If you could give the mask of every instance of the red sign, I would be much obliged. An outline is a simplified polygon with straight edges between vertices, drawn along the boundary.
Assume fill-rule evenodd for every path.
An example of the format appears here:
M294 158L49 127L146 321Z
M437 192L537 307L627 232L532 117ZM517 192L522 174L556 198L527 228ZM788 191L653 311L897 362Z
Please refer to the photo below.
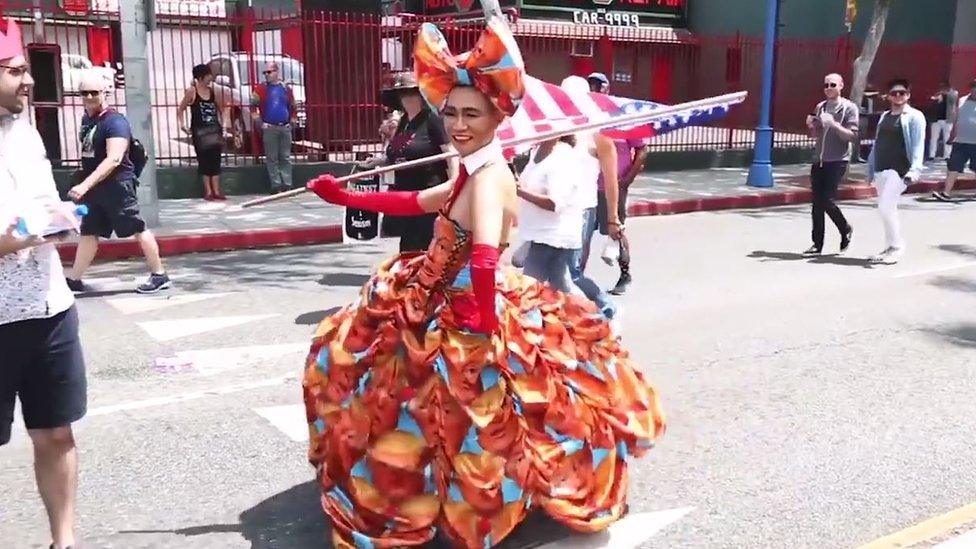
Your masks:
M66 13L74 15L87 14L89 10L88 0L62 0L62 7Z

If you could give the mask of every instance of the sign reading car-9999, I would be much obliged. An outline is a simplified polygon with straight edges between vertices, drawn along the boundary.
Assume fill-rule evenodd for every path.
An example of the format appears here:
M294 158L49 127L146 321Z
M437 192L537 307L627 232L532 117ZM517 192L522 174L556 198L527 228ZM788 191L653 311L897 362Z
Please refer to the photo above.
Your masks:
M527 18L572 20L576 24L632 27L651 24L683 25L688 0L522 0L521 9L522 16Z
M607 25L616 26L630 26L635 27L640 26L640 16L636 13L632 13L597 11L575 10L573 14L574 23L579 24Z

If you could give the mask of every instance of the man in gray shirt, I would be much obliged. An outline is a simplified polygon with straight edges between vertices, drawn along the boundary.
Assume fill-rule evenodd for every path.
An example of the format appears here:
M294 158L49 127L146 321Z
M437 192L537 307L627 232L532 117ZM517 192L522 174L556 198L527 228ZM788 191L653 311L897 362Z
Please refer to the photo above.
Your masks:
M951 152L947 163L948 171L944 192L934 192L934 197L941 200L952 200L951 194L958 177L965 171L967 164L970 170L976 171L976 79L970 83L970 93L962 99L957 108L953 110L951 121L951 131L947 142L952 145Z
M859 115L857 106L849 100L840 96L844 86L843 78L838 74L828 74L824 80L825 101L818 104L815 111L807 116L806 124L816 143L815 157L811 168L812 212L812 235L813 245L803 253L809 256L822 254L825 229L825 214L829 216L841 234L840 252L844 253L848 248L854 231L834 201L841 181L845 175L851 158L851 142L857 143L859 134Z

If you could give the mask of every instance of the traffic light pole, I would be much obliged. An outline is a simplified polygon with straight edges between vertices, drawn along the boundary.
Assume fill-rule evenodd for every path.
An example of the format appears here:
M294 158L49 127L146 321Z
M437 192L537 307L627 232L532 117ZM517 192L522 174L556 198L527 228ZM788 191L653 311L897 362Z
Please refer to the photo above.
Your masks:
M132 127L134 138L139 139L146 149L148 160L139 180L138 197L143 216L149 226L154 227L159 226L159 207L156 171L155 147L152 121L150 79L148 56L148 32L154 23L153 3L142 0L119 0L119 5L123 52L123 66L125 82L126 115Z

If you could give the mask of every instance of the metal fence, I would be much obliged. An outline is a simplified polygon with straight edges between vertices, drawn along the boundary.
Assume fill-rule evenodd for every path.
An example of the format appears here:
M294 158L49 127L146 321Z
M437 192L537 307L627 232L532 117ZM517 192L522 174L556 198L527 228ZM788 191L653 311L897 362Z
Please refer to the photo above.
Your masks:
M228 147L225 164L259 162L262 154L259 133L253 125L250 96L266 62L277 60L301 107L294 151L299 160L345 159L381 148L377 127L384 114L378 90L390 71L409 69L414 36L423 19L409 15L389 16L303 11L290 7L275 11L240 9L235 12L185 13L176 8L158 17L158 28L150 33L150 63L156 155L162 165L191 164L194 158L189 138L181 133L176 109L190 84L192 66L208 62L218 78L214 88L231 106L233 126L243 138L240 148ZM514 28L530 74L556 83L566 76L599 70L611 77L613 94L673 104L736 90L748 90L751 98L713 126L689 128L655 138L654 150L673 151L751 148L758 118L763 46L761 38L734 36L705 36L667 29L590 27L553 22L514 20ZM84 69L102 70L109 79L121 75L122 48L117 11L73 12L48 7L40 14L25 6L21 8L0 2L3 13L21 18L30 41L60 44L65 101L56 118L60 161L71 164L79 159L78 128L83 111L77 92L77 75ZM821 97L822 75L836 71L848 78L861 45L845 37L838 40L780 40L776 48L777 67L773 117L776 147L811 147L803 119ZM942 44L883 44L871 74L871 82L882 87L887 79L902 75L914 81L915 103L922 106L947 76L961 89L976 72L976 47L951 49ZM472 47L482 29L479 23L442 19L437 22L457 52ZM124 85L120 81L111 101L124 113Z

